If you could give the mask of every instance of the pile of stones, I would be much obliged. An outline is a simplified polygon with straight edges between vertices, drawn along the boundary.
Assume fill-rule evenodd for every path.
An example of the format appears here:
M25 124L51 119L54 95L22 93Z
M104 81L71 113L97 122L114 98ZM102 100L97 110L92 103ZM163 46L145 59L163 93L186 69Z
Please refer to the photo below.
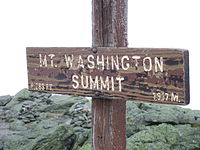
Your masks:
M91 132L92 117L91 112L91 100L83 97L64 95L54 95L45 93L31 92L26 89L23 89L14 96L0 96L0 150L91 150L91 141L92 137ZM127 134L127 150L131 150L135 149L140 150L196 150L200 149L200 111L188 109L176 106L153 104L145 103L127 102L127 124L126 128Z
M91 116L91 105L89 101L88 103L82 102L77 102L79 103L75 103L69 110L69 114L71 117L71 118L70 122L68 122L71 126L75 127L79 126L80 127L87 128L91 128L92 117Z

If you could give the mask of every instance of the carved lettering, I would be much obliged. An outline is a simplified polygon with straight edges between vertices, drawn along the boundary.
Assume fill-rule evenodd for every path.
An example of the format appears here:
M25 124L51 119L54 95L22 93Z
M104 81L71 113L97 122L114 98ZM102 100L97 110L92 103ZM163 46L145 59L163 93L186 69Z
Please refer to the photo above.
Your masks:
M98 76L95 77L95 80L92 80L94 79L90 76L89 78L90 82L90 89L97 89L98 90L99 89L99 85Z
M73 75L72 78L72 82L73 82L72 86L74 89L78 89L79 85L79 82L77 81L79 77L77 76L79 75Z
M181 102L178 95L172 92L170 93L165 92L161 91L153 93L153 97L154 101L164 101L168 102L166 101L171 102L176 102L180 103Z
M65 55L64 56L65 60L64 58L67 68L72 68L73 67L74 55L69 56Z
M105 82L102 76L100 76L100 88L101 90L106 89L108 92L110 88L109 83L109 78L110 77L106 76ZM112 81L111 80L111 82L112 82Z
M124 81L124 77L119 76L115 78L113 77L105 76L107 77L97 76L93 77L91 76L87 76L81 75L80 77L77 75L73 75L72 78L72 86L74 89L85 88L83 89L99 90L105 90L109 91L110 90L115 91L115 84L118 85L118 91L121 92L122 90L122 82ZM110 86L111 84L111 88Z
M163 72L163 57L160 57L160 58L160 62L158 57L157 57L154 58L155 62L155 72L158 72L158 67L160 70L160 72Z
M132 56L132 57L135 61L135 67L137 71L137 69L139 64L138 59L142 59L141 58L140 56Z
M47 56L45 54L42 58L42 54L39 54L39 66L41 67L45 66L43 67L47 67Z
M77 68L80 69L80 68L84 68L84 63L81 55L79 55L78 60L78 64Z
M117 54L114 59L114 56L111 56L111 60L112 70L116 70L114 69L119 70L119 58Z
M89 69L94 69L95 65L94 60L94 56L92 55L90 55L87 57L88 63L87 65Z
M124 61L126 60L124 59L129 60L129 57L127 56L123 56L121 59L122 69L124 70L128 70L130 66L129 62L128 64L127 62L126 65Z
M100 57L98 54L97 56L97 68L100 70L104 70L104 65L105 67L104 60L104 55L101 55L101 59L101 61L99 57Z
M150 57L146 57L143 59L143 67L144 67L144 71L147 71L147 72L152 70L152 61ZM149 64L147 65L147 64ZM147 62L148 62L148 63ZM147 66L148 66L148 67Z

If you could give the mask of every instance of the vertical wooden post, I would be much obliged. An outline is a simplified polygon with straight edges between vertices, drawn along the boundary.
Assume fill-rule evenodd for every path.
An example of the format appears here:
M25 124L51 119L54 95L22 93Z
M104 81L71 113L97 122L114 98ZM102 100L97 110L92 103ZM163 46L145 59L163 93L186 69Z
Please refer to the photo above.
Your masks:
M126 150L126 102L122 100L115 100L97 99L93 98L92 102L93 124L93 150ZM127 47L127 0L93 0L92 3L93 7L92 14L93 23L92 34L92 42L93 47Z

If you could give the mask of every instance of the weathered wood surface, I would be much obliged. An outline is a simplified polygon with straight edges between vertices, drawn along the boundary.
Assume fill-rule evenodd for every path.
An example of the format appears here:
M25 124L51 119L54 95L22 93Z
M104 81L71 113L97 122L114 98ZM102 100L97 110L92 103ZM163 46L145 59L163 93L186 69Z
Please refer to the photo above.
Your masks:
M88 96L105 99L116 99L140 101L154 102L158 103L177 104L184 105L189 103L189 86L188 51L179 49L158 49L136 48L115 48L103 47L94 49L92 48L27 48L28 74L29 90L53 93L70 94L75 95ZM70 58L74 60L70 62Z
M126 150L126 102L119 99L111 100L99 98L94 98L93 96L92 101L92 105L93 127L93 145L92 143L93 150ZM127 14L128 0L92 0L92 47L127 47Z

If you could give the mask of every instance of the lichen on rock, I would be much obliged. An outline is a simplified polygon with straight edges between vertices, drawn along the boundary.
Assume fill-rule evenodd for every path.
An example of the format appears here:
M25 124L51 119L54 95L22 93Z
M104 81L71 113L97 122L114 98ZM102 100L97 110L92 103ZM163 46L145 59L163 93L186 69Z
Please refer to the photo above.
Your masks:
M0 150L79 150L90 150L92 146L92 124L91 101L83 97L72 96L68 95L53 95L45 93L33 92L23 89L14 96L0 97L0 99L9 99L0 106ZM178 106L133 102L128 101L127 104L127 115L126 113L127 120L126 124L127 144L127 150L196 150L200 149L200 111L196 110L186 109Z

